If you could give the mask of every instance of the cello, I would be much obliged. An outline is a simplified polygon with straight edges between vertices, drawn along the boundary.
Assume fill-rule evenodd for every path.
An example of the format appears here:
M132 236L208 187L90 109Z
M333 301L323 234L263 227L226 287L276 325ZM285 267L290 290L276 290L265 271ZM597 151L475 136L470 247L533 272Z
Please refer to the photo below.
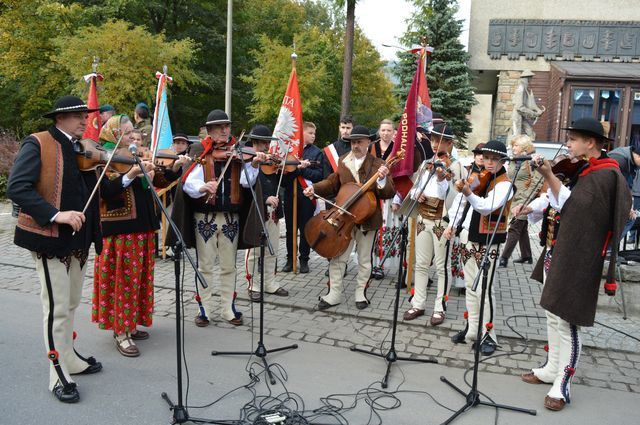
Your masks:
M338 257L346 251L350 244L352 236L352 231L355 226L364 222L375 213L377 206L377 198L371 189L378 179L377 173L363 184L352 182L346 183L341 186L331 209L322 211L310 219L304 229L305 237L310 246L321 256L328 259ZM385 164L390 168L404 157L404 150L399 150L395 155L388 158Z

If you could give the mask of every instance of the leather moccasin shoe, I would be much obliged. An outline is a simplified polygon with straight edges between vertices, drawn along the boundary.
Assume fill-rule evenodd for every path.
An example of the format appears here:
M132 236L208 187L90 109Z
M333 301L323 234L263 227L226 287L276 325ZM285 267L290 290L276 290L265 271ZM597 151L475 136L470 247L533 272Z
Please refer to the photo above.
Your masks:
M559 411L563 409L566 403L565 401L566 400L553 398L549 396L545 396L544 404L545 408L546 408L553 411Z
M369 303L366 301L356 301L356 308L360 310L362 310L368 307Z
M289 292L285 289L281 287L280 286L277 290L269 294L284 297L285 297L289 296Z
M236 318L229 320L228 319L228 324L229 323L235 326L239 326L243 324L243 320L242 317L236 317Z
M326 310L337 305L338 304L330 304L322 299L320 299L317 308L321 311Z
M521 380L529 384L544 384L544 381L543 381L536 377L534 373L533 372L529 372L521 375Z
M260 292L256 291L249 291L249 297L252 302L260 302L262 299Z
M75 403L80 400L80 396L75 383L70 383L65 386L59 383L53 388L52 392L56 398L60 401L64 403Z
M466 339L465 339L467 331L466 330L462 330L451 337L452 342L455 344L466 343Z
M430 318L430 322L431 326L437 326L443 323L445 319L445 313L443 312L434 312Z
M495 352L497 345L490 337L488 337L481 343L480 347L480 351L482 355L487 356L491 355Z
M424 309L420 309L412 308L405 312L403 316L403 320L408 321L410 321L416 319L416 318L424 315L425 311Z
M69 373L72 375L83 375L94 374L100 372L103 368L101 363L99 362L94 362L93 364L89 364L87 368L80 372L76 373Z
M205 317L203 317L199 315L197 317L196 315L195 322L196 326L200 327L204 327L208 326L210 322L208 321L210 320Z

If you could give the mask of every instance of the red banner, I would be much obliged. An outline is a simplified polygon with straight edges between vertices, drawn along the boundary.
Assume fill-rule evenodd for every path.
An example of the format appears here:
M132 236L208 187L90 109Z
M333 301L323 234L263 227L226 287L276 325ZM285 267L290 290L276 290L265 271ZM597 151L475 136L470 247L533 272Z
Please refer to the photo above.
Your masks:
M85 131L83 134L83 138L88 138L99 142L99 136L102 125L99 109L95 111L88 114ZM83 77L90 83L87 105L90 109L98 109L99 105L97 94L97 80L101 80L104 78L99 74L93 73Z
M272 142L269 152L276 153L282 156L283 150L294 155L296 158L300 159L304 148L303 139L303 127L302 108L297 79L296 69L293 67L290 77L287 88L280 110L273 134L278 140Z

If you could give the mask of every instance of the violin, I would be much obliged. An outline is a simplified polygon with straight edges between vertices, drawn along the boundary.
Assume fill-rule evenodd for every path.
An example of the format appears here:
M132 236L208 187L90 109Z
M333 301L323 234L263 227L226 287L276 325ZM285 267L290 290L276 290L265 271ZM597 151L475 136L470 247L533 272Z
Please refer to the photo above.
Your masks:
M286 159L283 164L282 159L274 155L270 155L270 159L268 162L262 163L260 167L262 172L267 175L273 174L283 169L285 174L292 172L296 170L301 161L291 154L288 154ZM311 166L316 166L321 163L318 161L309 161Z
M109 166L109 171L115 172L120 174L127 173L136 163L130 154L123 154L128 151L125 147L123 152L121 148L112 153L104 148L103 146L91 139L83 139L75 144L76 159L78 167L81 171L85 171L94 170L100 166L105 164L109 161L109 157L112 156Z
M577 175L581 172L588 163L588 160L576 158L568 154L560 154L550 161L552 171L555 176L565 185L575 179ZM531 167L535 169L544 163L542 158L537 158L530 162Z
M372 188L377 182L378 176L377 171L368 181L363 184L351 182L342 185L331 208L320 212L309 220L304 229L305 237L311 247L321 256L325 258L334 258L343 254L350 245L352 232L355 225L363 223L375 213L378 202ZM403 158L406 151L400 150L386 160L386 166L390 168Z
M452 161L447 152L438 152L436 156L432 159L438 158L437 162L432 160L427 162L427 170L431 171L435 165L436 169L438 168L442 168L444 173L444 178L449 181L453 176L453 172L450 168Z
M468 184L471 190L474 194L479 195L483 194L487 187L491 179L492 175L489 171L485 169L478 170L473 168L466 180L460 180L455 183L455 187L458 192L461 192L465 184Z

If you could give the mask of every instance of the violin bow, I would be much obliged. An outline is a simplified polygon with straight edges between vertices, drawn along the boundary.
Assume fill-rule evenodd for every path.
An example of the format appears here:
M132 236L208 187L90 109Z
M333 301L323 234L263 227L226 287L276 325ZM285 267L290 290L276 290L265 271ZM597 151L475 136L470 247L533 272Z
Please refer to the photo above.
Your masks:
M120 144L123 136L123 132L118 128L117 131L120 134L117 140L116 144L103 169L82 211L83 216L84 215L97 191L101 182L106 174L106 173L114 155ZM116 129L112 129L112 133L114 136L116 135ZM72 236L76 234L76 231L72 231Z

